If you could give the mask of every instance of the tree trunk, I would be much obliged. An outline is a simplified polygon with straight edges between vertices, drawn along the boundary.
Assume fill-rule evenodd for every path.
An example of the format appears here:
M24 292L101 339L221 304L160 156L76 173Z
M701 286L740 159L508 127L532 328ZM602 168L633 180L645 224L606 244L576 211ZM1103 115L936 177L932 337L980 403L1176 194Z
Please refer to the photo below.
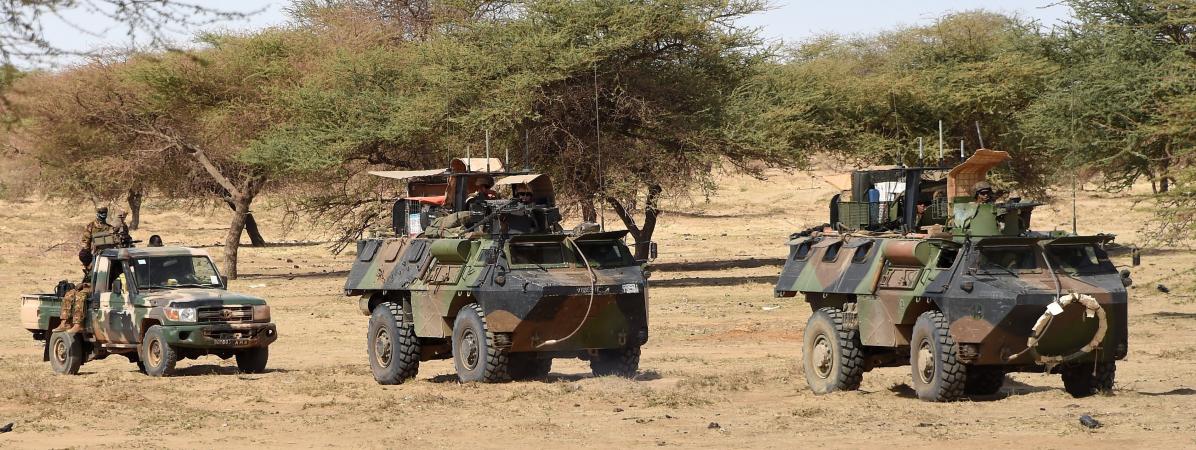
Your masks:
M128 225L130 230L136 230L139 228L140 216L140 210L142 205L144 194L140 189L129 189L126 197L130 219Z
M237 262L241 235L246 226L247 220L250 216L249 211L249 207L252 199L245 196L236 196L231 201L234 212L231 220L230 227L226 235L224 243L224 261L222 269L223 274L230 279L237 279Z
M651 242L659 214L658 202L662 189L659 184L648 185L648 191L644 209L644 222L642 227L636 224L635 220L619 200L609 197L605 198L623 222L635 242L635 260L647 260L650 255Z
M597 222L598 219L596 209L594 203L590 198L579 200L579 205L581 209L583 217L581 218L586 222Z
M262 247L267 244L259 230L252 212L248 212L244 220L244 230L249 235L251 247ZM235 213L237 210L237 205L232 201L226 199L226 203Z
M1159 182L1159 186L1158 193L1168 193L1170 186L1170 181L1167 176L1163 176Z

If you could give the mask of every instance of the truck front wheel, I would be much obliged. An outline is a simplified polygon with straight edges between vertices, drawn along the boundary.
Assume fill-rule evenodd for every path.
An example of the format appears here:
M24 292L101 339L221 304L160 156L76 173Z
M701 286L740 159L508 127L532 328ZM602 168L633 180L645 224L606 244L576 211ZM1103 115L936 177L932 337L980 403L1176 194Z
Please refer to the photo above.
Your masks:
M919 398L925 401L942 402L954 401L963 394L967 377L967 366L957 359L955 342L949 331L946 319L940 311L927 311L918 318L913 329L911 343L910 360L914 388Z
M631 346L622 348L598 350L596 355L590 358L590 365L594 376L608 376L612 375L625 378L634 378L638 371L641 352L640 346Z
M374 378L379 384L392 385L401 383L416 376L420 360L420 344L414 330L414 324L406 319L406 312L399 302L385 302L378 305L373 309L369 323L367 341L367 351Z
M489 331L485 319L484 312L479 304L471 303L463 307L458 313L454 323L452 339L452 349L455 368L461 382L502 382L511 379L508 372L509 362L507 351L495 347L494 334Z
M83 361L83 351L80 333L75 333L55 332L51 336L48 342L48 354L52 369L55 373L69 375L73 375L77 374Z
M1114 361L1109 362L1068 364L1062 366L1060 370L1066 391L1074 397L1079 398L1087 397L1099 393L1105 394L1112 393L1115 376L1116 366Z
M267 347L259 347L238 351L235 355L237 367L241 372L254 374L264 372L267 364L269 352Z
M157 377L170 376L174 374L178 356L177 351L166 341L162 326L153 324L147 331L144 336L139 350L141 354L140 358L145 369L145 373L150 376Z

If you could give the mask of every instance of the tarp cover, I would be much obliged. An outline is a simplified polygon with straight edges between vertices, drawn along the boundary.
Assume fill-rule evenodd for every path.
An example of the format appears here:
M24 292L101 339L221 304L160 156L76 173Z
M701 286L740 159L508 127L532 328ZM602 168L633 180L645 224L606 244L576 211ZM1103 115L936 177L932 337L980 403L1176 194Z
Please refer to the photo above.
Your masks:
M407 200L411 200L437 205L444 205L446 198L445 194L440 196L432 196L412 197L408 197Z
M501 160L497 158L457 158L451 161L450 167L455 172L495 173L504 171L504 166Z
M541 176L541 174L528 174L526 175L518 175L508 176L497 180L495 184L496 186L501 185L526 184L531 182Z
M388 171L370 171L369 174L382 177L401 180L411 178L437 175L445 173L445 169L429 169L425 170Z

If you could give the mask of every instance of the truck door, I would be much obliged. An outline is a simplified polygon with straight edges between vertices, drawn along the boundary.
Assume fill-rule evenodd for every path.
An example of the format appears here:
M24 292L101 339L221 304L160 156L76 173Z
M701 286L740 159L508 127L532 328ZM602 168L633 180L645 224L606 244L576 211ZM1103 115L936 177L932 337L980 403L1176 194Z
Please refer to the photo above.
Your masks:
M104 258L102 268L106 269L102 272L98 266L96 275L97 281L96 292L98 296L98 316L102 319L95 322L95 331L98 340L102 334L105 343L116 344L136 343L138 339L134 325L133 309L130 299L128 282L129 278L125 276L125 269L123 261Z

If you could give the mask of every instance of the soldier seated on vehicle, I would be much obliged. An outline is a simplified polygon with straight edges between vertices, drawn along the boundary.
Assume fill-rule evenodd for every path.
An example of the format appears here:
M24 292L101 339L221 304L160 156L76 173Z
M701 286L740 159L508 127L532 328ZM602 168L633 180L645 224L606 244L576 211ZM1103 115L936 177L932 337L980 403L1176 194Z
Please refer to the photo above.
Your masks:
M97 234L102 234L106 233L110 234L115 230L112 226L106 222L108 211L108 207L100 207L96 209L96 219L86 225L81 241L83 247L94 253L96 250L96 243L94 239Z
M91 265L94 259L89 249L80 249L79 258L83 266L83 277L81 283L65 293L61 299L60 320L60 325L51 331L60 332L77 333L83 331L83 326L86 301L93 291L90 282Z
M159 235L151 235L148 241L148 247L162 247L163 243L162 239Z

